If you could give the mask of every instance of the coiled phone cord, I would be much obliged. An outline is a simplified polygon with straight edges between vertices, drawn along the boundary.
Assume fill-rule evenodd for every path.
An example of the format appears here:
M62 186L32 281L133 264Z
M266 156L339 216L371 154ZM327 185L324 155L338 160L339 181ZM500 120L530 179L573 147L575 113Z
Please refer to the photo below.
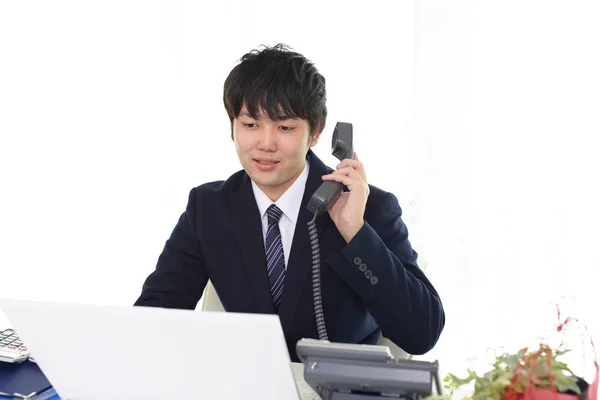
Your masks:
M315 221L318 213L315 212L313 219L308 222L308 226L310 242L312 253L312 270L313 292L315 317L318 334L320 340L328 340L323 310L323 306L321 290L320 267L320 253L319 244Z

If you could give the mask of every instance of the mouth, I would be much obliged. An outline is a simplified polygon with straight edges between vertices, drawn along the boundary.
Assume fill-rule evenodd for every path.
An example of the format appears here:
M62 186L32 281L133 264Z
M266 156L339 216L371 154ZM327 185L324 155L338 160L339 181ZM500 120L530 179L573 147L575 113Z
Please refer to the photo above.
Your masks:
M254 158L253 160L256 166L261 170L266 171L274 169L279 162L279 161L274 160L265 158Z
M279 163L279 161L278 161L267 159L257 158L259 159L252 159L256 162L263 165L273 165Z

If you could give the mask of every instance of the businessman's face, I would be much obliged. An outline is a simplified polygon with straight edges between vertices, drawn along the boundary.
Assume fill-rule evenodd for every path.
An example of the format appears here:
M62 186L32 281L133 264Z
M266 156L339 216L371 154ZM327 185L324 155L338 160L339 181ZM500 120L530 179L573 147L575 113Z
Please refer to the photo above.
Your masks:
M307 120L297 119L290 119L278 121L271 120L266 114L262 113L256 119L252 118L244 105L241 110L239 116L233 120L233 133L237 154L244 169L253 181L275 202L292 184L301 173L304 167L308 149L317 144L320 136L320 131L310 138L310 125Z

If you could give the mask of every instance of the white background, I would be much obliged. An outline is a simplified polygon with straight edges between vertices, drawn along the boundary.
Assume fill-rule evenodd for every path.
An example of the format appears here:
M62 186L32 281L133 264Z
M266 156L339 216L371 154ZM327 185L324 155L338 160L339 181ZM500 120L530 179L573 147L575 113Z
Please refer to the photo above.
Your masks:
M595 1L408 1L332 2L230 1L213 2L128 0L96 2L1 2L0 15L0 297L122 305L133 304L184 207L190 188L211 180L224 179L240 168L229 134L229 121L222 103L222 85L228 73L244 53L263 44L286 43L312 60L327 79L329 116L323 139L314 151L330 165L336 165L328 147L336 120L354 123L356 148L372 183L398 195L420 264L441 294L448 321L437 348L422 358L440 360L442 372L462 373L468 365L480 363L487 348L525 346L554 325L551 303L570 295L566 308L587 324L600 343L598 227L600 223L598 136L600 132L600 5ZM589 363L574 362L574 369L589 376Z

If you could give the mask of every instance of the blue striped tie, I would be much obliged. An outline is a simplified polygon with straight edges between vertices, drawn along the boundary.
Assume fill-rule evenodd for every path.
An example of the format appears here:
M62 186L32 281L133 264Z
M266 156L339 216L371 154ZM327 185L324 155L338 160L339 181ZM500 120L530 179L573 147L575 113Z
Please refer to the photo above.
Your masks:
M281 235L278 223L283 213L274 203L267 210L268 222L268 226L265 245L266 251L267 270L269 279L271 294L277 311L282 298L285 275L285 262L283 250L283 244L281 239Z

